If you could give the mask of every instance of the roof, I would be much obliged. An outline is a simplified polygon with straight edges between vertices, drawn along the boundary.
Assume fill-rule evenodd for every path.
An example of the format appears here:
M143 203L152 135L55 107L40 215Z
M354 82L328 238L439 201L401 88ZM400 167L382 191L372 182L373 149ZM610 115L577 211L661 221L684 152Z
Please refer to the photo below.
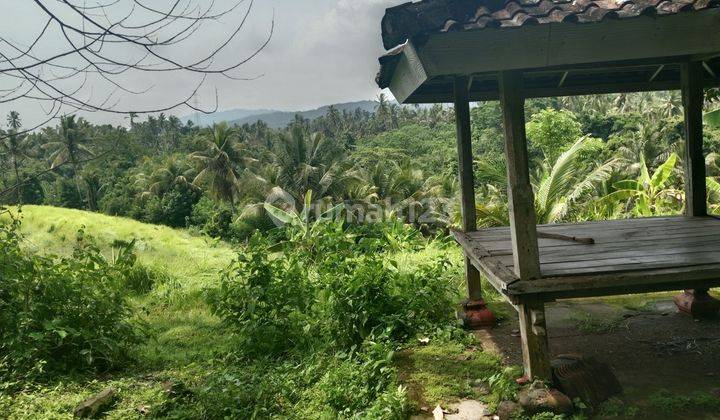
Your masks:
M471 75L470 96L472 100L489 100L497 97L497 71L522 70L529 97L671 89L679 87L680 63L689 60L701 60L707 71L707 86L720 86L720 4L720 0L423 0L388 8L382 22L382 40L388 52L379 59L381 67L376 81L381 88L389 88L401 103L426 103L452 100L453 77Z
M720 0L539 0L423 0L415 3L407 3L387 9L382 24L382 37L385 48L389 50L416 36L437 32L480 30L487 28L508 28L551 23L589 23L598 22L608 19L624 19L641 16L660 16L720 6Z

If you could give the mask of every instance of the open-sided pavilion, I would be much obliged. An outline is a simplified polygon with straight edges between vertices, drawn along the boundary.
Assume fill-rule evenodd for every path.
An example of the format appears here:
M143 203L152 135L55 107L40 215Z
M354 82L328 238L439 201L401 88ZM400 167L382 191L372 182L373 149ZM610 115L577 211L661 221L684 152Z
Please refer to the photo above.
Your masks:
M704 88L720 86L720 0L425 0L388 9L382 23L383 41L388 53L380 58L381 68L377 81L381 88L389 88L400 103L455 103L463 231L455 234L465 253L469 299L482 300L481 273L518 309L526 377L551 379L544 304L557 299L684 289L699 295L720 284L720 220L707 215L703 127ZM528 167L524 103L526 98L682 89L685 120L685 184L686 206L685 216L537 226ZM470 123L470 101L500 100L504 120L510 227L477 230Z

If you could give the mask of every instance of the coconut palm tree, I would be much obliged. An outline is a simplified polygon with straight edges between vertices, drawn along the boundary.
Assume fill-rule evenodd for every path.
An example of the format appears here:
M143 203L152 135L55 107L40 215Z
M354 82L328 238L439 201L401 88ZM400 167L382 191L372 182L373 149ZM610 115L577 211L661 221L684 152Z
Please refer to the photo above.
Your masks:
M22 181L20 173L20 166L22 161L27 158L31 147L30 139L24 134L19 133L20 129L22 125L19 113L16 111L12 111L7 115L7 120L9 131L2 136L3 138L0 142L0 150L7 158L12 166L15 177L15 184L16 202L21 205L22 197Z
M239 187L236 163L239 159L239 149L237 138L237 132L226 123L214 124L210 133L205 139L205 150L192 153L189 157L198 164L198 173L192 183L197 186L207 186L211 196L218 200L228 202L234 211Z
M590 199L599 188L603 182L608 180L621 163L620 159L612 159L606 162L598 163L589 162L584 154L591 137L582 137L558 157L555 162L541 161L537 175L530 180L534 188L536 215L538 223L556 223L567 219L572 212L591 203ZM476 208L480 226L494 226L507 224L508 212L506 192L500 185L486 184L476 200ZM498 165L480 166L480 177L486 179L494 179L498 177ZM486 176L482 172L485 168L491 172Z
M194 188L198 188L191 184L189 180L194 179L194 171L187 161L177 156L171 156L164 159L160 166L149 172L141 172L135 175L135 185L141 189L140 196L142 198L153 196L161 197L173 188L173 186L180 184L185 185L189 184Z
M81 118L76 120L75 114L61 117L60 124L57 128L46 131L50 140L42 145L42 148L50 151L49 158L52 170L68 162L72 170L72 175L75 180L78 196L83 197L82 190L80 172L83 158L93 156L93 152L88 147L89 138L87 134L88 128L87 122Z

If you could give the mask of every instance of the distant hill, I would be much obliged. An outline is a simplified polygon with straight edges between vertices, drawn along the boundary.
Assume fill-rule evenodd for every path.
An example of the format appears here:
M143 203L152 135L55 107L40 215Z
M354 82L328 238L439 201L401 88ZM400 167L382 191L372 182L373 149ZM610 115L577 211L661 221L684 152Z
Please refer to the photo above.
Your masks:
M218 122L238 120L254 116L276 112L275 110L263 109L235 109L226 111L216 112L212 114L196 113L179 118L184 123L191 120L195 124L202 126L208 126Z
M199 121L199 125L204 126L223 121L237 125L252 124L258 121L262 121L272 128L283 128L292 122L297 114L308 120L313 120L327 114L330 105L315 109L303 111L254 110L237 109L214 113L209 115L201 114L195 114L180 118L183 122L190 120L196 123L196 117ZM340 111L345 111L352 112L358 109L370 112L374 112L377 105L376 101L359 101L333 105Z
M285 127L293 121L296 115L300 115L305 119L312 120L326 115L330 106L324 106L316 109L304 111L275 111L257 115L253 115L229 121L233 124L241 125L246 124L252 124L258 121L262 121L272 128L281 128ZM357 102L343 103L334 105L340 112L345 111L352 112L358 109L370 112L374 112L377 104L375 101L359 101Z

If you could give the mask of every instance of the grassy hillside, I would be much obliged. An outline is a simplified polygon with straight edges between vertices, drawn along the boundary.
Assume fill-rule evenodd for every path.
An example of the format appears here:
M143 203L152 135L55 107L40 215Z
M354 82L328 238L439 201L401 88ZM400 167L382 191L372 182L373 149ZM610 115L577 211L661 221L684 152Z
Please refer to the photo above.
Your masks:
M102 249L105 257L112 258L114 242L136 240L136 249L139 259L144 265L165 271L170 278L162 284L157 285L150 294L133 299L139 317L145 324L150 339L137 349L135 369L105 376L101 379L83 377L59 378L56 384L30 389L16 396L5 408L0 394L0 417L8 416L18 418L71 418L74 406L91 394L109 386L115 386L120 392L121 403L108 414L108 418L126 418L140 415L136 408L142 404L158 404L164 399L163 380L197 380L201 375L201 364L217 351L228 350L228 337L220 333L219 320L210 313L201 295L203 289L218 280L218 272L232 261L234 253L228 244L167 227L146 224L132 220L76 210L41 206L23 206L22 211L22 229L29 250L50 254L65 255L71 253L79 230L84 230L86 240L91 240Z
M287 401L273 401L281 395L279 389L291 389L313 415L324 410L323 396L331 387L335 367L329 370L325 379L316 386L316 366L309 360L299 359L295 362L261 358L230 371L224 358L237 350L238 341L210 311L203 294L204 289L218 284L220 271L234 259L235 252L229 244L180 230L77 210L38 206L25 206L22 210L22 230L28 250L46 254L67 255L73 251L80 230L84 231L84 240L94 242L108 259L112 257L118 241L136 241L136 251L141 264L166 272L167 280L155 285L150 293L131 298L137 318L144 323L148 339L132 351L135 364L120 371L93 375L80 374L54 378L51 382L31 384L11 397L0 392L0 418L71 418L74 407L83 400L109 386L118 389L118 399L105 416L110 419L143 418L143 411L173 418L204 418L210 406L243 406L256 399L271 407L275 404L288 405ZM441 241L432 241L421 250L400 251L394 256L404 272L443 256L452 260L452 270L459 277L462 257L455 247L448 247ZM468 381L466 368L450 373L425 374L421 365L421 370L408 381ZM469 390L428 386L431 401L450 400L466 394ZM495 372L499 365L495 357L478 353L478 363ZM184 390L167 392L168 383L192 389L194 397L185 397ZM249 400L230 401L220 390L227 386L233 390L232 396ZM412 353L405 350L403 364L409 366L417 364ZM327 363L336 363L340 373L348 364L330 355ZM307 371L298 372L297 366L310 362ZM268 396L256 395L257 390L267 388ZM442 347L432 349L443 352L448 350Z
M146 265L171 271L185 289L196 290L216 278L217 271L231 262L233 252L227 244L200 236L193 236L189 232L163 226L146 224L127 218L115 217L79 210L42 206L23 206L22 211L22 230L26 237L28 250L63 255L71 253L80 228L108 255L112 253L112 245L118 241L128 242L135 239L139 258Z

